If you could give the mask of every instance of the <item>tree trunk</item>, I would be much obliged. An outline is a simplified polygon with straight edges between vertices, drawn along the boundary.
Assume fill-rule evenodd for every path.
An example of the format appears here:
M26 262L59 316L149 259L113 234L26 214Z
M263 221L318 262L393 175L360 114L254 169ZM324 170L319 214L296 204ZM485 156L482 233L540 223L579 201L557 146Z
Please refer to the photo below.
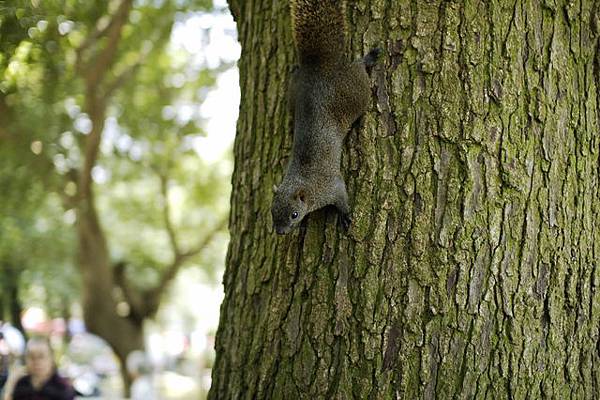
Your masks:
M27 335L22 325L21 318L24 311L19 292L19 287L21 272L18 266L7 262L2 265L2 272L3 276L0 282L0 320L9 321L11 322L12 326L19 330L26 339Z
M22 324L21 319L24 311L22 303L20 298L19 291L18 283L10 286L8 293L9 295L10 318L13 325L18 330L22 333L24 338L27 338L27 334Z
M236 142L230 227L231 238L224 281L225 293L217 339L211 399L311 398L315 399L524 398L588 399L600 397L600 294L599 165L600 6L598 1L402 1L360 0L348 4L348 47L355 59L377 46L384 48L384 59L371 75L373 92L371 109L346 139L342 166L352 207L353 224L347 236L336 226L334 213L324 210L311 215L305 227L283 238L274 234L270 214L273 184L280 182L292 144L291 123L283 98L294 59L288 2L230 1L238 24L242 55L239 65L242 97Z
M129 397L131 380L127 372L125 362L128 354L135 350L144 350L143 329L143 324L130 316L120 315L117 311L117 299L114 294L117 287L115 283L113 269L111 265L105 237L99 224L94 206L92 193L90 191L88 200L79 204L78 211L77 227L79 244L79 258L78 263L82 277L82 300L86 329L106 340L113 350L120 362L125 396Z

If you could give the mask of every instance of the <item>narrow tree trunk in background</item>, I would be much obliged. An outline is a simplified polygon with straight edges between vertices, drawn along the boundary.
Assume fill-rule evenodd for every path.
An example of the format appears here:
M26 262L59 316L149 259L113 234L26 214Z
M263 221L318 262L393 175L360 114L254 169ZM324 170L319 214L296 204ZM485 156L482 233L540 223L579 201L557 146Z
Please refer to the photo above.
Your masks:
M143 329L142 321L136 321L128 316L120 315L117 311L117 300L114 294L116 289L113 270L105 238L97 217L92 193L90 191L79 205L78 210L77 228L79 244L79 255L78 263L82 277L82 302L84 318L87 329L105 340L110 345L121 364L121 374L124 386L124 393L127 398L130 393L131 378L127 372L125 362L128 354L135 350L144 350Z
M293 59L288 2L230 1L237 19L243 54L239 63L242 98L236 143L230 228L232 237L224 280L225 293L217 339L211 399L305 398L310 399L524 398L588 399L600 397L600 305L599 280L600 238L599 151L600 14L598 1L402 1L356 0L348 5L349 47L356 59L374 46L384 47L383 62L372 72L372 108L345 142L343 168L353 209L350 235L341 233L331 212L323 211L310 216L306 229L281 238L271 228L272 185L280 181L293 140L284 95Z
M72 316L71 307L71 303L68 296L61 296L61 305L60 318L67 322L71 320ZM67 328L62 338L63 345L66 347L72 340L72 333L67 324Z
M18 284L10 286L9 297L10 319L14 327L18 329L23 335L26 339L27 335L22 324L21 319L23 312L23 306L20 298Z
M21 318L23 312L23 308L19 293L19 284L21 272L18 266L14 266L13 264L5 263L2 265L3 271L3 276L0 287L0 321L8 321L26 337L27 337L26 333L22 325Z
M8 288L10 284L9 279L13 277L10 273L10 269L9 264L5 262L1 264L2 272L0 282L0 321L5 321L10 318L9 307L10 300L9 296L9 292Z

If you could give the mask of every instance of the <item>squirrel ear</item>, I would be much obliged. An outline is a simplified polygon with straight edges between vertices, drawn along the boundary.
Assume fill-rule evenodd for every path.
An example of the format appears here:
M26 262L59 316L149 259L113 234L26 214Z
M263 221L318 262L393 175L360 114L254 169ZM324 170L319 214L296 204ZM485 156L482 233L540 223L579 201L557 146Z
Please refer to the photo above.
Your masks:
M305 193L304 189L299 189L296 193L296 197L300 199L300 201L304 202L305 200Z

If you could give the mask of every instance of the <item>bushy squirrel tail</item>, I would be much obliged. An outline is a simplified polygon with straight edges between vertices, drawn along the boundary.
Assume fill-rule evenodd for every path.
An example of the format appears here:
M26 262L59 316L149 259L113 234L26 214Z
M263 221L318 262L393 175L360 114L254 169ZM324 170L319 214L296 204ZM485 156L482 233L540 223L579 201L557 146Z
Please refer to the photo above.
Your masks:
M291 0L291 12L294 38L301 64L333 65L344 60L344 51L346 30L345 13L345 1L341 0Z

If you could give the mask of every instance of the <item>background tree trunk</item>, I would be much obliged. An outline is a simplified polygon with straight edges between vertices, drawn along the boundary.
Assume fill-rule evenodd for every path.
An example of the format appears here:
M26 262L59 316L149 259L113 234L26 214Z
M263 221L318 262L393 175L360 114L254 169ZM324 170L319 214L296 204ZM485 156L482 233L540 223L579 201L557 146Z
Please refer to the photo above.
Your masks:
M288 2L229 1L237 20L243 53L239 64L242 98L236 143L230 228L231 238L224 281L225 294L217 340L211 399L298 398L340 399L425 398L597 398L600 394L600 295L598 291L600 246L599 148L600 17L598 1L400 1L366 0L350 2L348 9L349 49L356 59L377 45L386 49L382 63L372 72L372 108L346 139L343 168L353 209L351 234L345 236L335 224L336 216L327 210L310 215L306 229L281 238L273 233L270 212L272 184L280 181L292 143L291 125L283 96L294 59Z
M126 368L126 358L133 350L144 350L143 329L143 320L136 319L132 314L124 315L119 313L117 307L117 298L113 295L118 286L115 281L114 274L110 259L105 237L100 227L95 210L92 196L89 203L80 206L77 227L79 246L79 258L78 263L82 277L82 299L85 323L88 330L106 340L113 350L120 362L121 372L124 388L124 394L127 398L130 394L131 378Z
M21 323L21 318L24 311L20 297L19 288L19 282L21 274L21 270L19 266L16 266L6 262L2 264L2 270L3 277L0 281L0 321L8 321L17 329L22 333L26 339L27 335Z
M21 322L21 317L23 313L23 307L19 293L19 280L21 276L21 271L18 267L6 262L1 265L3 270L0 274L2 280L0 283L0 321L4 322L8 321L23 334L24 338L28 336Z

